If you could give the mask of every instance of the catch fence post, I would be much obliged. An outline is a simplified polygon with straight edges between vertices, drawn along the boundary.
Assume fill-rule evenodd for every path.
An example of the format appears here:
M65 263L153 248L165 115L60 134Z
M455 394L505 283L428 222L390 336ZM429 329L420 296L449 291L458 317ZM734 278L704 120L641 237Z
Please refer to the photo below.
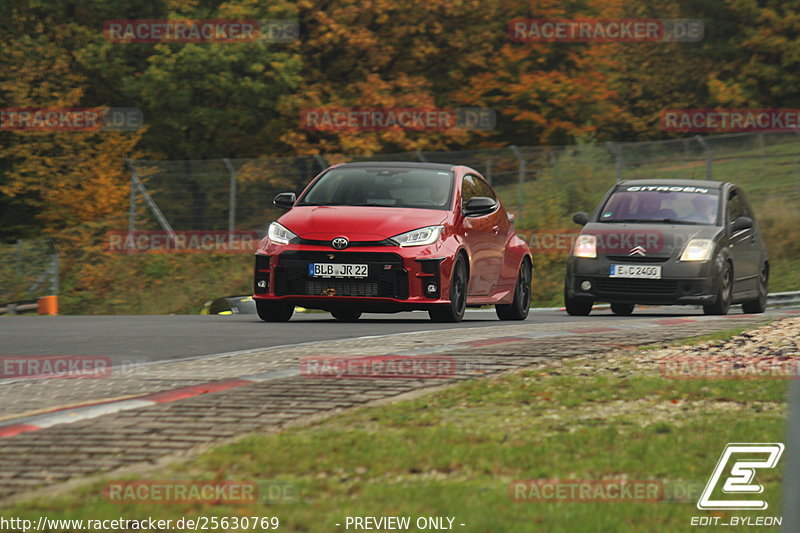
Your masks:
M617 184L622 180L623 154L621 146L610 141L609 140L606 144L609 150L614 154L615 160L615 177Z
M703 148L705 152L706 158L706 180L713 180L713 152L712 148L706 141L702 136L698 135L694 137Z
M230 244L233 239L233 234L235 230L236 210L237 173L234 167L228 158L222 160L229 172L229 207L228 220L229 242Z
M525 199L525 193L524 186L526 174L526 163L527 163L518 147L515 145L511 145L510 148L518 160L518 212L520 217L524 211Z

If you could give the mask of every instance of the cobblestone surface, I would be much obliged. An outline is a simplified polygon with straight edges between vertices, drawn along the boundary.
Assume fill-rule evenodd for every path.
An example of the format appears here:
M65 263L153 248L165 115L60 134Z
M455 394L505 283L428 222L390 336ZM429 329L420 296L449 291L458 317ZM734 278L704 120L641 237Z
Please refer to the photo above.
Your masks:
M0 439L0 501L37 487L156 460L253 431L274 431L313 415L324 414L463 380L538 365L568 357L607 354L620 347L652 344L739 327L749 327L787 316L779 311L760 316L696 317L689 319L628 318L576 324L529 324L438 331L421 334L405 334L308 344L145 366L103 379L59 379L23 381L0 385L0 418L8 420L57 407L153 393L218 380L282 371L265 380L227 390L47 428ZM457 372L446 377L417 379L363 378L311 378L299 374L300 358L309 356L380 355L435 354L454 358Z

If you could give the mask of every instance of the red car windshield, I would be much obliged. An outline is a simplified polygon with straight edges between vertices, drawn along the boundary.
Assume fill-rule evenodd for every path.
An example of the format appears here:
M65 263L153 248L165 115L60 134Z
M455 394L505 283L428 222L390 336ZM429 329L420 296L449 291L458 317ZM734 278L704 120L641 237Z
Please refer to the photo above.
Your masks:
M297 205L336 206L340 205L414 208L446 210L450 208L453 191L453 176L452 172L427 169L413 169L397 167L342 167L332 169L319 178L300 199Z
M707 225L716 224L719 204L719 189L677 190L685 187L662 187L660 191L653 187L629 187L628 189L618 190L611 195L600 213L599 222L626 222L637 223L660 222L679 224L690 224Z

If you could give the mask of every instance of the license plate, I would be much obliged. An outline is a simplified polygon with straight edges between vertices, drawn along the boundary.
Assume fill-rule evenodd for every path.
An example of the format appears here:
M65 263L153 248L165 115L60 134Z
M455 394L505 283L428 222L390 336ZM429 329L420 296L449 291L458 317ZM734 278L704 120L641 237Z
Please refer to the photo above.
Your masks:
M328 263L310 263L308 269L308 274L312 277L319 277L328 278L332 277L347 278L362 278L368 276L368 264L350 264Z
M610 277L619 278L659 279L661 279L661 266L645 265L610 265Z

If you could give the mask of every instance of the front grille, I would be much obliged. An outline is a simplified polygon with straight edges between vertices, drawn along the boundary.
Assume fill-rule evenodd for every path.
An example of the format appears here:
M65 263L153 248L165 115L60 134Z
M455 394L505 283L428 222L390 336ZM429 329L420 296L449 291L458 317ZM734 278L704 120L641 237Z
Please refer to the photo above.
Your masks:
M330 279L323 281L306 281L304 294L309 295L361 296L366 297L374 297L381 296L381 292L379 289L379 283L375 282L367 282L359 280L346 280Z
M349 247L353 247L357 246L366 247L397 246L397 243L388 239L377 241L350 241L348 244ZM292 241L292 244L299 244L321 246L332 247L331 240L318 240L304 239L298 237Z
M594 281L595 287L598 293L612 293L618 295L671 295L677 292L678 281L665 279L658 280L642 279L623 279L601 278Z
M649 256L638 256L616 255L610 255L606 256L608 260L616 262L625 263L661 263L665 262L669 260L670 256L659 257Z
M275 270L275 292L277 296L295 295L328 296L382 297L402 299L408 298L408 278L401 256L391 253L344 252L294 251L281 254L278 266ZM308 275L308 265L315 262L352 263L368 264L369 268L369 276L365 278L313 278Z
M361 263L377 262L386 263L394 263L402 265L402 258L398 255L394 253L382 252L361 252L339 251L332 249L328 251L288 251L281 254L280 257L281 262L289 261L320 262Z

